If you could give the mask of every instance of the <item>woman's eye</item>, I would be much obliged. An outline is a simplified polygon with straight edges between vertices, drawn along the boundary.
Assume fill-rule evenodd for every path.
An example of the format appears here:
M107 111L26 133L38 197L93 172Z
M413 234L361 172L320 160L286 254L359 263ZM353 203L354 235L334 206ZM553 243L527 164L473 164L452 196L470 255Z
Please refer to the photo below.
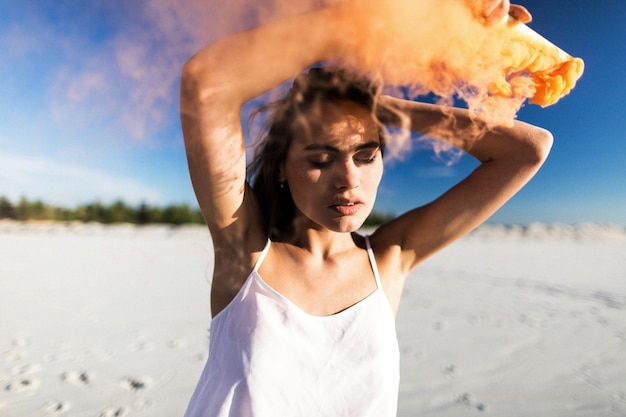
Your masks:
M323 168L329 166L332 162L333 161L329 158L320 158L316 159L310 159L309 162L313 167L318 168Z
M369 158L360 158L356 159L357 162L365 164L370 164L374 162L376 160L376 156L373 156Z
M373 163L376 159L377 155L377 152L369 152L367 153L359 154L355 155L354 160L358 163L365 164L369 164Z

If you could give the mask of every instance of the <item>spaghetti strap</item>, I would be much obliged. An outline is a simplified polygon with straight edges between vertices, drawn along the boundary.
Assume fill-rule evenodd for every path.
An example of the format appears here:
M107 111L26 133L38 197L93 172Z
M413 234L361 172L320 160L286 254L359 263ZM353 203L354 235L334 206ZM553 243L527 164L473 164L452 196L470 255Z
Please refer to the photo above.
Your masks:
M264 248L256 262L253 269L253 272L257 273L261 265L269 250L270 246L271 240L268 238L267 242Z
M370 245L369 235L365 235L365 241L368 255L371 266L372 269L374 274L377 286L378 289L382 288L382 286L379 274L378 269L371 244Z

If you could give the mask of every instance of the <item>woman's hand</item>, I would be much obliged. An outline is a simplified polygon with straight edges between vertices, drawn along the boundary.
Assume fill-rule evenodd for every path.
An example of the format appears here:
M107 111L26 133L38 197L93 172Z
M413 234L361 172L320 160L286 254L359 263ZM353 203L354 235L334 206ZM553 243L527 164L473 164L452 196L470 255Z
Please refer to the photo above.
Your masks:
M465 0L467 1L475 16L483 20L487 24L492 24L497 22L504 18L508 14L522 23L529 23L533 18L526 8L520 5L510 4L510 0Z

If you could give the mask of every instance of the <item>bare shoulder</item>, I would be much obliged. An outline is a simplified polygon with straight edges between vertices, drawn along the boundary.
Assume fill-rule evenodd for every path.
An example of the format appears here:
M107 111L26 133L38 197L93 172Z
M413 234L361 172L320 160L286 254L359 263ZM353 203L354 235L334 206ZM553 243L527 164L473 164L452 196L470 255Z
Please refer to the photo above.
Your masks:
M375 253L380 264L385 265L386 269L400 275L406 275L414 265L414 262L408 263L403 258L408 250L414 254L412 258L422 256L417 252L421 251L417 242L422 242L425 246L428 242L427 213L428 211L426 205L412 210L382 225L373 232L370 239ZM407 247L409 240L413 247Z

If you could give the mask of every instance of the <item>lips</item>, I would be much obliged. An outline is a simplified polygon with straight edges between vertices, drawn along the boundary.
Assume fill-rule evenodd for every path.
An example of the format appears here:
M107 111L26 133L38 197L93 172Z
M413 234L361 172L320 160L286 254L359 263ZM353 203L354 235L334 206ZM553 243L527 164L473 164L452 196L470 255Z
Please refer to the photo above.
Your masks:
M350 216L355 214L359 211L363 204L359 201L355 201L346 199L340 199L333 201L329 207L338 213L344 216Z

